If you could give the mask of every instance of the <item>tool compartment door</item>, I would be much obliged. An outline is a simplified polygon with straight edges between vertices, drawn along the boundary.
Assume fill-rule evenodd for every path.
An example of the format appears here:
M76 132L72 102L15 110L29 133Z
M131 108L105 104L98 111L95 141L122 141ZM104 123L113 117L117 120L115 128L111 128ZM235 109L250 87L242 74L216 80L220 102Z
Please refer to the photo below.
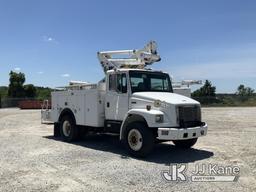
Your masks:
M96 90L90 90L86 92L85 97L85 124L88 126L99 127L103 127L104 125L104 119L102 116L104 111L103 110L104 108L102 103L100 100L98 90L94 89Z

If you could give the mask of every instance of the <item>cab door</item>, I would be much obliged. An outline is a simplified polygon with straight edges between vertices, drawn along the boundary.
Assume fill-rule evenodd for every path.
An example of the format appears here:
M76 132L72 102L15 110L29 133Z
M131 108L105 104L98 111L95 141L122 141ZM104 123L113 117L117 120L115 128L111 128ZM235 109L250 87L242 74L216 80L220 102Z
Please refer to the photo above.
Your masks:
M108 75L108 80L107 93L105 99L105 111L106 119L109 120L122 121L128 110L129 106L129 99L127 85L127 74L125 73L114 73Z

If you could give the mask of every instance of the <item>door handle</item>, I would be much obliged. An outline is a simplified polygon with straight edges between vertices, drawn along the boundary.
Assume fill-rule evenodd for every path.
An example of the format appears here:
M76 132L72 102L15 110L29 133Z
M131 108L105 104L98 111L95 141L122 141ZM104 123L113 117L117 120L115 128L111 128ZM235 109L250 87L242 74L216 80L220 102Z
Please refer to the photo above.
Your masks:
M110 106L110 103L108 101L107 103L107 108L111 107Z

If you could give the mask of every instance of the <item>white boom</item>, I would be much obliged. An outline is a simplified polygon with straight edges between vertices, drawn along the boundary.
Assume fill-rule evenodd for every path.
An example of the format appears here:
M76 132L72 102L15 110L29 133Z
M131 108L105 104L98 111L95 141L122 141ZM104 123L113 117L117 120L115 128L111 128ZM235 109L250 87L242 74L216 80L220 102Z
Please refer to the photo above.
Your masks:
M155 41L150 41L143 49L133 50L124 50L110 51L106 51L98 52L97 55L100 62L104 71L105 72L112 69L125 68L138 68L142 69L146 67L144 66L150 65L161 60L160 56L157 53L157 45ZM122 58L118 58L118 56L120 57Z

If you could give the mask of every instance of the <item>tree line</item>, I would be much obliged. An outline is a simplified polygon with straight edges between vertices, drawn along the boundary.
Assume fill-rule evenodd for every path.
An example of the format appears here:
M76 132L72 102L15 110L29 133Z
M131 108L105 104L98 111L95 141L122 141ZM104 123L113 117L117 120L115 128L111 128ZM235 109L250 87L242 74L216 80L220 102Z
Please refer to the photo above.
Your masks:
M20 72L19 73L12 71L10 71L9 76L9 86L7 87L4 86L0 87L0 97L5 98L5 97L12 98L31 98L43 100L44 99L50 98L51 93L52 89L47 87L41 87L35 86L32 84L24 84L26 80L25 75L24 73Z
M232 94L217 94L216 91L216 87L212 85L212 83L208 80L206 80L203 86L195 91L191 94L192 98L199 101L202 105L215 106L256 106L256 95L251 87L246 87L246 86L242 84L238 86L236 92Z
M197 90L192 93L192 97L215 97L216 95L216 87L212 85L212 83L208 80L206 80L203 86ZM254 94L254 89L253 89L249 87L244 87L246 86L242 84L240 85L239 85L235 94L241 96L253 96Z
M238 86L236 92L233 94L216 94L216 87L212 85L212 83L208 80L206 80L203 86L196 90L191 94L192 98L193 98L199 101L203 104L208 104L231 105L240 105L242 101L247 105L256 105L256 97L251 96L255 96L254 89L253 89L242 84ZM52 89L47 87L39 87L32 84L24 84L26 80L25 74L21 72L18 73L10 70L9 77L9 87L3 87L5 86L0 87L0 98L6 98L4 97L13 98L33 98L41 100L49 99L51 94Z

